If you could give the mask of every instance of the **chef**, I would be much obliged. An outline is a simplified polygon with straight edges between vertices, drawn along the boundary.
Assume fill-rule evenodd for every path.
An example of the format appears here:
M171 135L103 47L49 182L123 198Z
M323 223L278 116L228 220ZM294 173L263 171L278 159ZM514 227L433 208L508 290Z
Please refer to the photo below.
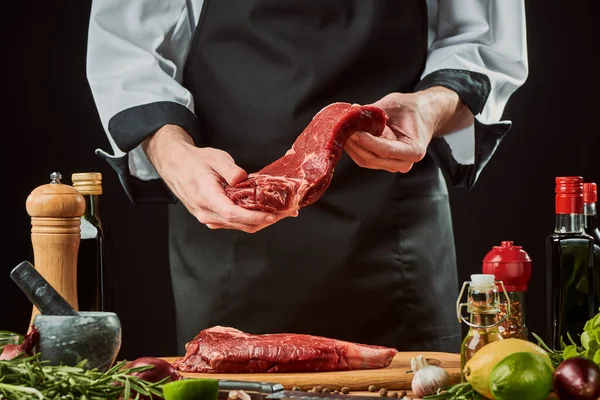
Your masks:
M169 202L169 256L175 303L178 351L202 329L217 325L230 326L251 333L305 333L406 350L458 351L461 337L454 307L458 288L455 251L447 185L470 189L512 125L501 117L509 99L528 77L524 0L338 0L316 1L268 0L93 0L91 9L87 54L87 75L100 118L112 146L112 152L97 150L115 170L129 199L134 203ZM318 111L332 102L372 104L383 108L391 119L381 139L357 131L348 142L329 188L315 204L284 216L247 210L233 204L224 193L223 182L234 184L283 155Z

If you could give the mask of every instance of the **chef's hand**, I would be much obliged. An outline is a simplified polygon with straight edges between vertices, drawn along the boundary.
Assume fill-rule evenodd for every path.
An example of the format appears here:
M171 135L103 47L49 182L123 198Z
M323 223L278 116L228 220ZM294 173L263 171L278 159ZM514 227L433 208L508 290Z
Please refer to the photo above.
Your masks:
M234 229L254 233L288 216L296 216L297 212L285 215L248 210L234 204L225 193L224 188L225 183L233 185L247 179L247 173L236 165L232 157L224 151L212 148L199 148L195 146L191 137L181 127L174 125L165 125L143 143L144 150L160 176L192 215L211 229Z
M386 128L380 137L375 137L365 132L357 132L350 137L345 146L345 150L354 161L361 167L406 173L412 168L413 164L423 159L426 154L427 148L433 137L452 132L470 126L473 122L473 115L460 99L456 92L442 87L434 87L414 93L392 93L372 104L386 111L389 118Z

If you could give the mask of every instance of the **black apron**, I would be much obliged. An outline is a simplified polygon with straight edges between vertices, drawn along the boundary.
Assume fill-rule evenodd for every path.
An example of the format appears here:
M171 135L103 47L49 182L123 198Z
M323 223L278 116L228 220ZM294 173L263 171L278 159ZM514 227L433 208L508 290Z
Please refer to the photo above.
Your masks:
M230 326L251 333L305 333L406 350L459 351L460 329L454 307L458 288L448 192L440 170L428 156L405 174L359 168L345 153L335 171L330 187L316 204L300 210L299 217L285 219L255 234L231 230L210 230L196 220L181 203L170 206L170 262L176 309L178 351L202 329L216 325ZM371 103L394 91L411 92L423 71L427 49L427 13L425 0L366 1L362 0L297 1L285 0L206 0L184 72L184 85L191 91L201 128L202 146L218 148L230 153L238 165L252 173L283 155L316 113L331 102Z

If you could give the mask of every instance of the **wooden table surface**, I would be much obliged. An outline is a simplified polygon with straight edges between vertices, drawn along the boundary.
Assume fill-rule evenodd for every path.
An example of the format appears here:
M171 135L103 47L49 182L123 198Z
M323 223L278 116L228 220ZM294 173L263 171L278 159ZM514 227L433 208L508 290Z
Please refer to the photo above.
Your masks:
M255 374L244 374L180 373L184 376L189 377L222 379L265 382L280 383L288 390L295 386L299 386L303 390L308 390L315 386L320 385L334 389L339 389L345 386L350 388L350 395L363 395L380 397L379 392L367 392L367 387L372 384L378 388L386 388L389 394L395 392L399 394L405 391L411 400L420 400L420 398L412 397L412 392L409 390L413 374L406 371L410 368L410 359L419 354L441 361L441 365L450 373L450 384L460 383L460 354L436 352L400 352L396 356L389 367L381 369L331 372ZM164 357L163 359L172 363L180 357ZM550 395L547 400L557 400L556 396Z

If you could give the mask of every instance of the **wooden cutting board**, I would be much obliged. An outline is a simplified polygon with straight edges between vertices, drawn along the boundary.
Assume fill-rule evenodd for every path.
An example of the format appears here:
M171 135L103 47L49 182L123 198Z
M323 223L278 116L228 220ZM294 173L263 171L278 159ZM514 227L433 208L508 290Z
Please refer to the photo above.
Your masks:
M460 383L460 354L436 352L399 352L388 367L381 369L325 372L285 373L242 374L236 373L223 374L189 373L180 373L187 377L222 379L279 383L287 389L297 386L304 390L308 390L318 385L330 388L332 390L348 387L352 391L366 391L370 385L374 385L378 388L385 388L389 390L410 390L413 373L407 373L410 368L410 362L411 358L421 354L428 358L433 358L441 361L441 367L447 370L450 376L450 384ZM179 357L167 357L163 359L173 363Z

